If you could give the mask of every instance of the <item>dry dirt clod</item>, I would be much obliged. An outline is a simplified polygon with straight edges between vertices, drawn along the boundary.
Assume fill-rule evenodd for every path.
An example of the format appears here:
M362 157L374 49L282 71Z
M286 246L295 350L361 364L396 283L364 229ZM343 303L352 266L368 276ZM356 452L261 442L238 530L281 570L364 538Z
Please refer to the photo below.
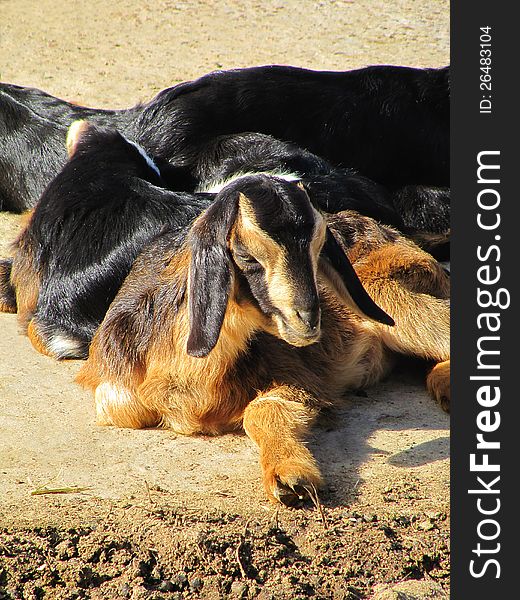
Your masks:
M449 595L445 592L441 586L433 582L427 581L407 581L392 585L377 585L375 589L375 593L372 600L449 600Z

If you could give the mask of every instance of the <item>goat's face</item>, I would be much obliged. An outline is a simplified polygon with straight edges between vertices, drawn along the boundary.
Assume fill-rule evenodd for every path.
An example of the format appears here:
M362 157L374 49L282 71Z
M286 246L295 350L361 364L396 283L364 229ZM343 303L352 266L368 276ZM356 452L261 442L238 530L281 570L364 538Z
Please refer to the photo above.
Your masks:
M189 304L190 332L187 344L188 354L195 356L206 356L217 344L230 296L235 302L251 304L259 313L258 326L295 346L304 346L316 342L320 335L320 308L317 281L318 270L349 306L360 314L387 324L394 323L368 296L347 258L329 230L322 215L314 209L303 187L277 178L259 174L241 178L224 188L213 203L194 223L189 238L192 254L189 275Z
M240 192L237 218L229 239L229 248L236 270L239 299L245 295L257 305L263 316L262 322L266 330L295 346L304 346L316 342L320 334L320 306L317 285L317 272L319 255L325 240L326 226L324 219L312 206L303 188L280 180L270 179L259 189L249 191L248 196Z

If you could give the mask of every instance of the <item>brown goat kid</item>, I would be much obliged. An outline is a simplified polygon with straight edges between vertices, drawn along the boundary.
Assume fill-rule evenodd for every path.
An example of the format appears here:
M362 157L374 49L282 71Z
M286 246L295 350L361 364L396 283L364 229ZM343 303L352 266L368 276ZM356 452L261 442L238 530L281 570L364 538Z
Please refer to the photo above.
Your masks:
M137 428L161 425L183 434L217 434L242 427L259 448L264 485L269 498L289 503L323 481L319 469L303 440L320 409L337 404L346 389L358 389L375 383L390 370L394 353L418 356L437 363L428 378L429 389L445 409L449 398L449 278L433 258L393 230L351 211L325 217L315 210L301 186L262 174L239 179L222 190L213 204L196 220L189 232L166 232L139 256L92 342L89 358L78 376L79 383L94 390L98 423ZM367 295L363 286L383 309L393 316L396 325ZM358 277L337 241L344 247L356 269Z

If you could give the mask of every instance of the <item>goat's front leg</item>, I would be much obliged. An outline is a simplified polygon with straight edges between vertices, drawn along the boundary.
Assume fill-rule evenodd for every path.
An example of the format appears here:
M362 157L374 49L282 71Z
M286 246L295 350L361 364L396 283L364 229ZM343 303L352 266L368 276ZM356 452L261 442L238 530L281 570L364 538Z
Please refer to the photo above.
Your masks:
M258 396L246 408L243 419L243 427L247 434L259 447L264 486L271 501L279 501L285 504L293 504L303 496L307 495L306 488L319 487L323 481L314 458L303 441L318 412L306 403L311 399L303 390L286 386L279 386L271 389Z

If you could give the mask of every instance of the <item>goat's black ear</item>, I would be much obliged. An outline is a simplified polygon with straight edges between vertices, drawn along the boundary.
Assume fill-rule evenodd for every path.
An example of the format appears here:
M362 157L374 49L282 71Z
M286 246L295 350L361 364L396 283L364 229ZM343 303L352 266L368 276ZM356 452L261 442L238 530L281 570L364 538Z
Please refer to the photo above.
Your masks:
M188 300L189 310L190 329L187 345L187 353L192 356L199 357L207 356L217 343L225 314L232 283L233 269L227 245L227 239L231 228L236 218L238 209L238 194L228 194L224 193L200 216L194 224L190 233L190 241L192 253L189 276L189 296Z
M386 325L393 326L395 321L373 301L364 288L348 258L330 230L327 227L327 237L320 258L320 269L322 273L336 290L340 297L347 301L349 305L362 315Z

